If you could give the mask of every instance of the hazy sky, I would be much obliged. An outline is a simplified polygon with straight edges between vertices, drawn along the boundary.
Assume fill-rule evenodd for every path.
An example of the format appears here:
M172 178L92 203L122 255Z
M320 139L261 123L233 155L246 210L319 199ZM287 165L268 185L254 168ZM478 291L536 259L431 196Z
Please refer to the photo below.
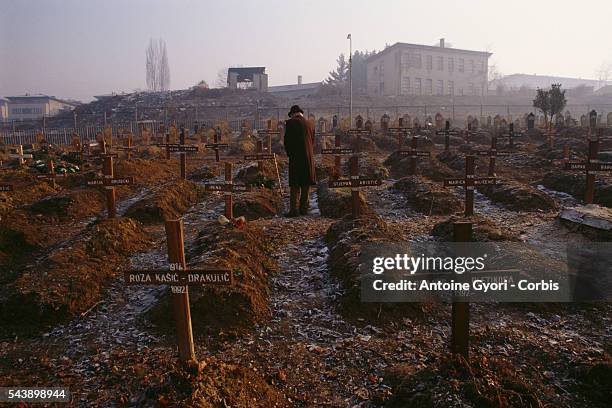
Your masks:
M386 43L407 42L434 45L442 36L456 48L488 50L494 53L490 61L504 74L531 73L590 78L597 78L597 72L605 61L612 61L612 0L559 1L545 0L440 0L436 1L390 0L281 0L251 0L0 0L0 95L7 96L29 92L88 100L94 95L145 88L145 49L150 37L163 37L167 43L172 89L186 88L203 79L213 86L220 68L235 65L266 66L270 85L295 83L298 74L303 75L304 82L322 81L334 66L339 52L348 53L347 33L352 33L354 49L382 49Z

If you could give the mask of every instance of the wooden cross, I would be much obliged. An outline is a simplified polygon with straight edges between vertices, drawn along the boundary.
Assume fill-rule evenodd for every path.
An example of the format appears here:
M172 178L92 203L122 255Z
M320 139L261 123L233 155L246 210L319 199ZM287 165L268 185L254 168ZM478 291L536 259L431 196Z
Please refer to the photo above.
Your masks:
M180 177L182 180L186 180L186 174L187 170L186 165L186 152L198 152L199 150L198 146L191 145L187 145L185 142L187 130L182 127L179 137L179 143L169 143L169 134L166 134L166 139L167 143L163 144L156 144L157 147L166 147L167 157L168 159L171 152L178 152L180 155Z
M335 148L321 149L321 155L334 155L334 178L339 178L341 174L341 155L350 155L354 154L354 150L351 148L341 148L340 136L336 134L334 142Z
M501 156L508 156L512 153L509 152L497 151L497 139L494 135L491 140L491 146L490 150L480 150L476 152L476 155L489 157L489 165L488 176L495 177L496 173L495 172L496 157Z
M398 151L401 151L403 146L404 138L408 136L410 134L411 128L403 127L399 126L401 127L388 127L387 130L387 134L390 135L394 135L397 137L398 145Z
M354 219L358 219L361 213L359 192L361 187L374 186L379 186L382 184L382 180L378 179L370 179L359 177L359 157L356 155L351 157L350 162L350 179L329 180L328 188L342 188L351 187L352 204L352 216Z
M225 196L225 217L230 220L233 219L233 207L232 192L244 192L251 191L251 187L246 185L237 184L233 184L232 177L232 164L227 162L225 164L225 183L215 183L205 184L205 191L223 192Z
M263 137L265 136L266 140L267 151L268 153L272 153L272 136L277 134L280 138L280 130L273 130L272 127L272 121L268 119L267 124L267 129L258 130L257 133Z
M469 123L467 124L467 128L468 129L464 130L464 140L465 144L469 145L470 143L470 137L479 133L478 131L474 131L471 123Z
M405 157L410 157L409 166L409 174L412 175L416 174L416 166L418 157L430 157L431 153L428 151L421 151L417 150L418 142L418 137L415 135L413 135L411 141L411 146L409 150L402 150L398 151L399 155Z
M356 147L355 149L356 153L360 153L361 151L361 137L364 136L370 136L372 132L370 131L372 130L356 129L349 129L348 132L349 135L353 135L355 138L355 143Z
M0 184L0 192L12 192L13 190L13 185L11 184Z
M450 121L446 121L445 125L445 129L443 130L436 131L436 135L444 135L445 137L445 149L443 150L448 151L450 148L450 136L453 135L459 135L459 131L451 130L450 127Z
M524 136L523 135L523 133L514 131L514 124L510 123L508 127L508 132L509 133L500 135L499 137L506 138L507 136L508 140L508 145L510 148L514 148L514 137Z
M36 176L37 179L42 180L47 180L51 181L51 185L54 190L56 187L56 181L55 179L59 177L59 178L66 177L66 174L56 174L54 168L54 164L53 160L49 159L47 167L48 167L48 173L39 175Z
M465 170L465 178L449 179L444 180L444 186L465 186L465 211L464 213L466 217L472 216L474 213L474 187L480 185L495 185L498 180L494 177L485 177L477 178L474 176L475 171L474 156L469 155L465 157L466 161Z
M14 148L14 153L9 153L9 158L16 159L18 159L19 163L19 165L23 165L26 164L26 159L32 159L34 155L30 154L24 154L23 149L23 145L16 145L18 146Z
M213 143L205 144L205 148L208 149L213 149L215 152L215 161L218 162L220 161L220 157L219 152L220 149L225 149L229 147L229 143L220 143L219 138L220 129L215 129L213 138Z
M184 230L182 220L167 220L164 225L167 238L167 248L169 265L167 269L153 270L133 270L125 272L125 282L129 285L170 285L172 293L172 302L176 327L179 358L183 363L191 362L196 363L196 359L190 310L188 286L201 286L210 284L217 285L233 285L233 272L228 269L212 266L208 268L191 270L187 268L184 250Z
M566 161L564 168L567 170L582 170L586 172L586 179L585 202L587 204L592 204L594 200L594 188L595 176L597 172L603 173L604 172L612 172L612 163L601 162L598 160L599 146L599 139L594 140L589 140L589 147L588 156L586 161ZM597 133L601 134L602 129Z
M87 185L94 186L103 186L106 191L108 218L116 218L116 207L115 186L124 185L129 185L133 184L133 177L127 177L115 178L114 174L113 157L118 156L115 154L109 154L103 153L100 155L104 158L103 169L103 178L96 179L87 181ZM105 152L105 143L103 143L104 149Z
M121 150L126 152L126 157L128 161L131 160L131 156L132 152L135 148L132 144L133 140L133 136L131 132L129 133L128 133L125 146L117 146L116 148L117 150Z
M263 144L261 140L258 140L256 146L256 154L244 155L244 160L250 160L257 161L259 171L263 173L263 161L268 160L274 161L277 178L279 189L281 196L284 195L280 174L277 161L276 154L271 152L267 153L263 153Z

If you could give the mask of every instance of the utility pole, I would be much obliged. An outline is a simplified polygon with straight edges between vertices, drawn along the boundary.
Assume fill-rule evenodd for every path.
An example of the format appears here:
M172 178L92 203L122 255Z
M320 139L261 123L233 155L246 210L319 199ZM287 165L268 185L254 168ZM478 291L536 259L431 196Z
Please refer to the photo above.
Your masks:
M347 39L349 39L349 47L350 49L349 54L349 129L352 125L353 112L352 89L352 36L349 32Z

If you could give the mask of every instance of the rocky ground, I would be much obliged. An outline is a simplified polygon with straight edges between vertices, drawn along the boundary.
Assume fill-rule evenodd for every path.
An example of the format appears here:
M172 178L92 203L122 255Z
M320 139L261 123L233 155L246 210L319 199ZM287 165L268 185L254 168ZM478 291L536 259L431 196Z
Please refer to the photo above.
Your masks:
M373 148L361 170L369 175L384 174L383 186L366 189L363 198L366 220L354 221L347 219L346 192L333 193L321 186L311 193L311 215L290 219L281 217L288 200L278 192L272 167L259 174L248 168L252 164L236 159L235 174L243 181L269 186L260 193L236 194L237 210L248 211L246 228L219 225L217 219L223 212L223 195L198 193L206 182L222 180L221 171L208 161L194 161L190 167L191 181L177 190L159 188L167 182L174 186L176 161L148 160L131 169L142 177L142 183L119 194L118 212L132 229L124 230L128 240L114 239L122 249L108 256L112 271L90 276L68 293L76 293L89 282L98 285L86 304L70 303L58 319L38 319L26 333L20 330L29 316L10 322L5 317L0 344L0 385L65 386L72 391L72 406L290 406L543 407L547 406L580 407L607 406L611 390L611 310L609 304L471 304L471 361L454 358L448 353L450 308L447 304L361 305L354 302L356 256L364 243L380 240L444 240L448 218L461 211L462 189L441 189L440 174L461 174L461 161L456 152L430 162L420 159L417 178L409 178L401 161L388 159L389 152ZM580 192L564 192L541 183L546 173L560 173L552 162L561 151L540 152L537 140L525 141L514 156L498 159L498 176L510 180L511 188L476 192L476 236L483 240L517 240L537 245L547 257L561 253L568 242L589 242L594 237L568 228L557 219L560 208L580 205ZM193 292L193 315L198 366L177 365L173 325L165 287L125 287L120 271L127 269L163 268L167 259L162 219L183 215L188 263L194 267L211 262L226 262L239 275L235 288L215 288ZM4 227L33 240L15 260L15 248L3 248L7 262L0 283L6 292L20 279L31 287L44 287L48 273L35 282L24 280L35 255L43 263L77 247L83 236L93 240L90 229L104 217L103 204L86 211L87 203L73 199L76 218L39 217L28 208L49 196L76 194L70 186L55 192L17 172L27 186L26 193L13 193L9 207L3 213ZM64 280L75 268L65 263L55 269ZM487 161L478 161L477 174L485 174ZM4 317L14 312L7 301L2 303ZM91 247L86 247L83 260L92 258ZM611 179L597 175L604 188ZM52 309L41 312L43 317L58 314ZM37 296L57 294L40 289ZM414 192L415 181L425 186ZM5 246L13 237L4 235ZM65 235L51 233L61 228ZM59 301L35 304L63 304Z

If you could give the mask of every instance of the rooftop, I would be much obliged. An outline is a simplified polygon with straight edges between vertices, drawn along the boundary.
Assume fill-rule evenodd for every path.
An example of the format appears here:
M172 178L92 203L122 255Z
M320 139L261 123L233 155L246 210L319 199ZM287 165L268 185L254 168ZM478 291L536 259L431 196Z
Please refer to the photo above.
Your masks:
M365 62L369 62L399 47L408 47L431 51L435 51L444 50L445 52L456 53L470 54L489 57L493 54L489 52L469 50L440 46L434 46L417 44L398 42L367 58Z
M42 102L43 101L52 100L73 106L77 106L78 104L77 102L56 98L55 96L51 96L42 94L24 94L26 95L14 96L7 96L6 98L9 102L18 103L22 102L23 103L38 101Z

